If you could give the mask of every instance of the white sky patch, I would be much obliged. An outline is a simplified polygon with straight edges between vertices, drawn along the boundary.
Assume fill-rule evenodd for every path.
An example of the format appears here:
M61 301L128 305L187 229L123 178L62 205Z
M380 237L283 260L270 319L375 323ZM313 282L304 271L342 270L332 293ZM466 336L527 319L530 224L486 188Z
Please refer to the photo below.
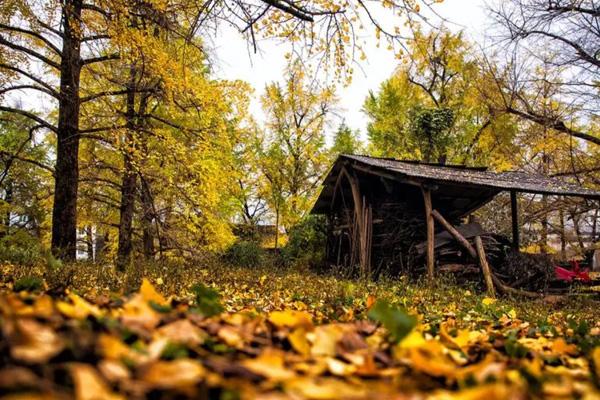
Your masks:
M277 44L273 41L265 41L260 44L259 52L255 54L249 49L246 41L232 29L223 29L214 43L214 52L217 58L213 69L218 78L246 80L255 90L250 110L260 124L264 119L259 100L267 83L283 80L284 74L286 46ZM399 63L392 51L387 50L384 44L377 48L375 38L366 38L367 42L365 49L367 60L356 66L352 82L348 87L340 87L337 92L340 101L337 114L353 129L358 129L364 137L368 120L361 110L365 98L370 90L376 91L381 83L391 75ZM447 0L435 6L437 13L447 21L445 25L453 31L463 30L467 38L474 42L482 43L486 25L490 23L485 11L485 0Z

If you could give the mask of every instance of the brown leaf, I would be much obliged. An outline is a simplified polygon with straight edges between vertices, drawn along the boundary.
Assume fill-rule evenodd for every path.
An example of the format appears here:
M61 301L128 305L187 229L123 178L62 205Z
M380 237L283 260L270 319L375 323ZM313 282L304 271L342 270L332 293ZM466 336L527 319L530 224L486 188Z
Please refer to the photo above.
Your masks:
M9 367L6 367L0 371L0 388L7 389L20 387L18 388L36 388L39 384L40 380L32 371L24 367L13 366Z

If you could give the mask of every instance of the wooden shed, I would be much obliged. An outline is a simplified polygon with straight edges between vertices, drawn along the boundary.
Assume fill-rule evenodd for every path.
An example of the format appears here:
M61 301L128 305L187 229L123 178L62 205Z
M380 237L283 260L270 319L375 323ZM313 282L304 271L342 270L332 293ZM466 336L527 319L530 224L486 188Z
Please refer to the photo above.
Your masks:
M463 219L492 200L500 192L507 191L511 195L513 246L519 248L519 227L517 207L517 193L530 193L600 199L600 193L562 180L519 172L491 172L486 169L353 155L341 155L334 164L324 181L322 190L312 210L312 214L325 214L328 220L327 260L332 264L348 267L359 267L362 273L370 275L373 269L385 264L396 264L406 267L410 262L410 255L416 244L426 242L426 262L428 275L433 278L435 262L434 258L435 234L445 229L459 243L465 238L459 232ZM472 243L461 243L473 256L475 251Z

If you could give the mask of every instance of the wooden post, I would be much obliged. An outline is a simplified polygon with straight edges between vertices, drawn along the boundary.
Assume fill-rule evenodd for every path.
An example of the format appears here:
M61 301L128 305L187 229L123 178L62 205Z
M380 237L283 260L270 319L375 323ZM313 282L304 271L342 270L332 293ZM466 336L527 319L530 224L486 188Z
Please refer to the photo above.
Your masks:
M517 195L516 191L512 190L510 192L511 208L512 230L512 245L514 250L519 251L520 246L519 231L518 210Z
M472 258L476 259L477 255L475 250L467 240L436 210L432 210L431 213L435 220L441 224L453 237L460 244L468 251Z
M475 242L478 258L479 256L479 263L481 267L486 285L488 294L491 297L495 297L495 291L492 276L485 252L482 240L480 236L475 236Z
M422 191L424 200L425 214L427 233L427 270L428 278L432 283L434 278L435 273L434 266L435 262L434 247L434 238L435 232L434 219L432 215L432 209L431 190L422 187Z

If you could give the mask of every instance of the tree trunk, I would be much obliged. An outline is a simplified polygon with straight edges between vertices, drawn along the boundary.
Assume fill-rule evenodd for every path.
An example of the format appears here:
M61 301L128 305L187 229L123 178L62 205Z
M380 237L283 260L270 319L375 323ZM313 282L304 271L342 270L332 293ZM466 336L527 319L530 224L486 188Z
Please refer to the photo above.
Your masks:
M135 87L137 75L135 65L130 66L130 78L126 100L126 120L127 129L125 135L124 162L124 167L121 189L120 219L119 228L118 244L116 265L118 270L123 272L131 261L133 224L133 220L135 203L135 195L137 183L137 176L134 169L133 160L133 153L135 150L135 145L133 136L135 127Z
M65 260L74 260L76 256L77 224L77 205L79 170L78 165L79 135L79 111L80 105L79 90L81 67L80 49L81 41L81 18L82 0L67 0L62 8L63 38L62 56L60 68L60 89L56 157L54 201L52 215L52 237L51 246L53 254Z
M87 257L88 261L95 261L94 252L93 230L92 226L90 225L89 225L85 227L86 239L85 244L86 242Z
M103 232L97 231L95 242L95 262L101 262L105 260L106 256L107 245L109 240L109 236L108 232Z
M547 195L542 195L542 200L543 214L541 222L540 249L541 254L547 254L548 232L549 224L547 210L546 212L548 206Z
M149 184L145 179L141 179L141 193L140 195L142 207L142 212L143 248L144 255L147 261L148 260L152 259L154 255L154 238L152 226L153 220L153 202Z
M581 233L580 224L580 218L576 213L576 211L573 211L571 215L573 220L575 235L576 233L576 238L580 249L580 253L583 254L585 250L585 247Z
M275 231L275 250L279 249L278 248L279 232L279 208L277 208L276 211Z
M562 206L559 210L559 222L561 253L561 259L566 260L567 253L566 250L566 246L567 242L566 237L566 233L564 219L564 212L562 208Z
M2 223L3 227L0 231L0 238L7 236L10 234L11 207L10 207L13 201L13 190L12 181L8 180L6 182L5 196L4 201L8 205L6 213L2 219Z

